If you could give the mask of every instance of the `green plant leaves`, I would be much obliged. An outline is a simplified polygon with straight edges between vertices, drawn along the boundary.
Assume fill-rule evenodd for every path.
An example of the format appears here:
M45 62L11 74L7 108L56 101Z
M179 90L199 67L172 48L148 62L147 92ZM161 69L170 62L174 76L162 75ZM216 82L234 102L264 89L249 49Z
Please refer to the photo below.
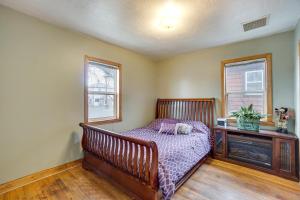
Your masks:
M264 117L265 117L265 116L257 112L253 109L253 105L251 103L248 107L244 107L242 106L240 110L237 112L233 112L232 115L233 116L237 118L238 118L242 119L246 121L259 120Z

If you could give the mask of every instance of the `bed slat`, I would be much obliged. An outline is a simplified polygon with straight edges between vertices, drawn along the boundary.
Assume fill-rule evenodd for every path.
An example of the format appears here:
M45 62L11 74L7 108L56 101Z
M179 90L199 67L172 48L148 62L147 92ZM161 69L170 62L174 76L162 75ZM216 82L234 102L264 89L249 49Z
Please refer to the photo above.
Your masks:
M205 124L211 129L213 128L214 116L214 109L215 99L213 98L194 98L196 99L190 98L192 99L158 99L157 102L156 114L156 118L168 118L186 120L192 120L201 121Z
M138 144L135 143L134 146L134 151L133 166L133 174L136 175L138 174L137 170L138 162L137 164L138 160L138 153L139 149L138 148Z

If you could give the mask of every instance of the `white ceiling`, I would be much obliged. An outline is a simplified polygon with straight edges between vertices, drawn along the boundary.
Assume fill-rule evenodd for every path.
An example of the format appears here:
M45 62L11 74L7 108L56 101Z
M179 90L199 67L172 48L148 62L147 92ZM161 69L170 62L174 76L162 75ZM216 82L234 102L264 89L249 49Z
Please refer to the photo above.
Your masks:
M87 34L102 40L152 57L155 59L159 59L181 53L235 42L264 36L293 29L300 17L300 0L172 0L181 10L181 17L174 29L172 30L163 29L156 25L160 10L163 6L166 0L0 0L0 4L4 5L54 24ZM241 23L257 19L270 14L269 24L265 27L247 32L243 32Z

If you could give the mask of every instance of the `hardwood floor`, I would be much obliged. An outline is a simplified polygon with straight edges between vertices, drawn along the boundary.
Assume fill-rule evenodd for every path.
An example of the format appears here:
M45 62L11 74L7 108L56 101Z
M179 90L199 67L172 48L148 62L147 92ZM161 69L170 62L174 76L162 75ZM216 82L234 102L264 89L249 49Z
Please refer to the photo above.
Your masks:
M175 200L276 200L300 200L300 184L267 174L253 170L216 160L208 160L176 193L172 199ZM36 199L45 200L70 199L95 200L93 199L106 200L125 200L130 199L127 195L102 178L90 172L85 170L78 166L46 178L37 181L30 184L13 190L0 195L0 200L13 200Z

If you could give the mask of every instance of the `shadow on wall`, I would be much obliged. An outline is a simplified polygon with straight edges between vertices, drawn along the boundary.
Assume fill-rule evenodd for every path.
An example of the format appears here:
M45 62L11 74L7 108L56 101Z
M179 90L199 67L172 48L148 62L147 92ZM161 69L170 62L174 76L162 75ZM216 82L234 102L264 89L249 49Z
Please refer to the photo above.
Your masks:
M63 163L64 162L68 162L79 159L83 157L83 152L81 147L81 143L82 133L80 132L73 131L70 135L68 142L66 146L65 151L61 159Z
M289 114L288 127L288 131L295 132L296 114L295 116L296 113L294 112L296 112L294 108L290 108L289 106L288 110ZM275 115L273 118L275 119Z
M215 120L215 125L216 123L216 118L218 118L222 117L221 108L222 110L222 99L220 99L216 98L215 105L215 115L216 113L215 117L216 115Z

